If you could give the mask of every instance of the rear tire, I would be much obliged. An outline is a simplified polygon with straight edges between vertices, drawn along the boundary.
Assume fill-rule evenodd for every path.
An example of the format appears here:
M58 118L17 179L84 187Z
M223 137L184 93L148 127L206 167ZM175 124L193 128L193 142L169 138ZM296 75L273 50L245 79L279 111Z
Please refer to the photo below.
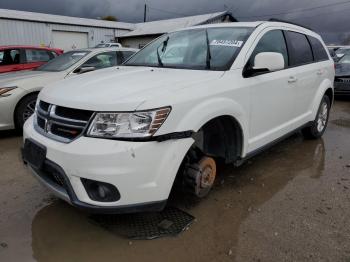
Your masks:
M322 99L317 113L316 118L312 123L311 125L303 129L302 128L302 133L306 139L317 139L321 137L324 133L327 127L329 118L330 108L330 101L329 97L325 95Z
M34 112L37 98L38 94L32 94L23 98L18 104L15 111L14 118L15 126L18 131L21 131L25 122Z

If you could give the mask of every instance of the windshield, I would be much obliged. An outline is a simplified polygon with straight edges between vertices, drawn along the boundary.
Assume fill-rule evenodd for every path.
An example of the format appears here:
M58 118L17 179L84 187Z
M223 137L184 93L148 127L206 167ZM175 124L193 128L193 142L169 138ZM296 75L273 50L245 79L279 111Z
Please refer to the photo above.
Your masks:
M248 37L253 30L252 28L239 28L229 27L226 28L193 29L175 32L164 35L154 41L129 59L124 65L129 66L145 66L189 69L208 70L228 70L234 61Z
M350 54L350 48L341 48L337 49L335 53L338 55Z
M63 71L67 69L79 61L89 53L89 51L70 51L68 52L63 54L57 57L45 64L37 68L38 71L49 71L56 72Z
M338 62L340 64L350 64L350 54L347 54L343 56Z
M99 44L94 47L97 48L109 47L109 45L107 44Z

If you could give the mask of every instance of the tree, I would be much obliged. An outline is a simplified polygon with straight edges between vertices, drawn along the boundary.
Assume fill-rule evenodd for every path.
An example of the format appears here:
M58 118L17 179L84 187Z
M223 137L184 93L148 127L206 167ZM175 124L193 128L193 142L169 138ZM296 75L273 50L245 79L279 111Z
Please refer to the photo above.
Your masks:
M115 17L116 16L109 15L101 17L101 20L112 21L117 21L119 20Z

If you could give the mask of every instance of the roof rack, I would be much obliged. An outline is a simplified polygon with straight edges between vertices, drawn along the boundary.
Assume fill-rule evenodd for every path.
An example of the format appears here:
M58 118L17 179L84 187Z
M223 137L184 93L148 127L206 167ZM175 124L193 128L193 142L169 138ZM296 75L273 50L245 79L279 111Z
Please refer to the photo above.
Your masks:
M307 27L303 25L289 21L275 18L271 18L267 21L274 22L280 22L287 23L302 27L310 30L312 31L314 30L309 27Z

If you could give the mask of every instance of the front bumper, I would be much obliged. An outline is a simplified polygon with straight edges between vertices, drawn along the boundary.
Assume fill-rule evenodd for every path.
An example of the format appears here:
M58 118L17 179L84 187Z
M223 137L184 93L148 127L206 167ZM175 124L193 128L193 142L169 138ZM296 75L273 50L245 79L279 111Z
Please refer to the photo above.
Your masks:
M339 82L335 81L334 84L334 89L335 95L350 95L350 82Z
M176 174L185 155L193 142L192 138L173 140L162 142L129 142L85 137L81 137L68 144L58 142L43 136L34 130L32 117L24 124L24 139L29 138L46 147L47 151L45 165L48 165L66 179L68 187L64 191L56 187L41 174L39 170L35 170L30 166L32 173L55 194L59 197L75 206L93 211L104 213L116 213L133 212L145 210L155 210L163 207L170 193ZM97 202L90 199L80 179L83 178L112 184L119 190L121 197L117 202Z
M14 123L14 113L16 105L18 102L18 97L14 94L12 94L9 96L0 97L0 130L6 130L15 128Z

